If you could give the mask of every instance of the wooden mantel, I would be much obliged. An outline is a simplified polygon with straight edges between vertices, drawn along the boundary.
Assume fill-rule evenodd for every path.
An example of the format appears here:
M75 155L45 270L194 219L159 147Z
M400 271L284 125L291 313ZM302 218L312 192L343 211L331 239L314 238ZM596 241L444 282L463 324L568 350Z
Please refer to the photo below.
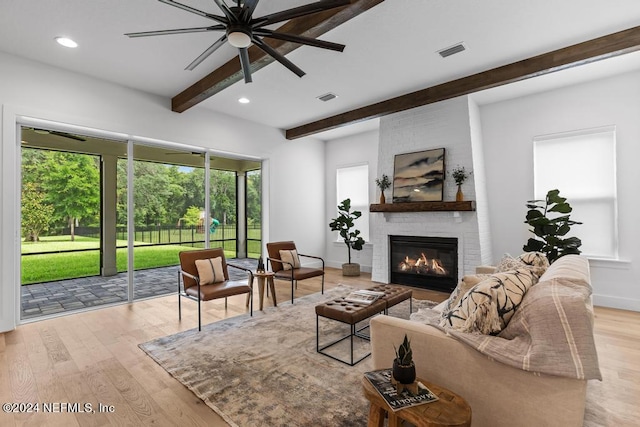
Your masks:
M459 202L453 201L445 201L443 202L421 202L399 203L375 204L370 204L370 212L426 212L449 211L475 211L475 201L463 201Z

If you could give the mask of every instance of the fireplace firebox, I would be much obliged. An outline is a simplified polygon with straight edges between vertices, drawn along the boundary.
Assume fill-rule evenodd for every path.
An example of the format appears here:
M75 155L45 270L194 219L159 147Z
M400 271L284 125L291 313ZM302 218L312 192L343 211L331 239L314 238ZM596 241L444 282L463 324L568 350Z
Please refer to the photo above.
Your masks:
M389 236L390 258L390 283L408 285L428 289L447 292L452 292L457 283L458 271L458 238L453 238L410 236Z

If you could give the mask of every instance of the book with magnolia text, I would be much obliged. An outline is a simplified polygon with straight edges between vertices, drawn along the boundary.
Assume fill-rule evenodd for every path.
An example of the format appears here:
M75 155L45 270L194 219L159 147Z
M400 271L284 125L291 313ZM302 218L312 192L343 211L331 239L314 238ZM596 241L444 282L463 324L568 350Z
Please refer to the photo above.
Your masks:
M391 383L391 369L383 369L364 373L364 375L383 398L394 412L405 408L432 402L437 401L438 397L422 383L418 381L418 393L414 394L406 389L399 393L397 393L395 385Z

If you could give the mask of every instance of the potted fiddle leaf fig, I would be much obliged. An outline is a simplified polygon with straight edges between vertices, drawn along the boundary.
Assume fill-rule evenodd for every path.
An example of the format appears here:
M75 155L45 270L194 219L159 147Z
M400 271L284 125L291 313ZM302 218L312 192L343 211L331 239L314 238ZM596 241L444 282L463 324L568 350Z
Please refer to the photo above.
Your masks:
M360 235L360 231L354 228L354 221L363 214L359 211L351 211L351 201L348 197L338 205L338 217L333 219L329 225L332 231L338 231L348 249L348 263L342 264L343 276L360 276L360 264L351 262L351 249L361 251L365 242Z
M410 384L414 382L416 378L415 364L413 362L411 345L406 333L402 344L397 348L394 346L396 357L393 362L392 374L394 379L401 384Z
M559 196L559 190L555 189L547 193L545 200L531 200L527 202L528 211L524 222L533 228L529 229L537 237L529 238L527 244L523 246L523 250L530 252L541 252L546 255L550 263L567 254L580 254L581 239L574 237L565 238L573 225L578 225L583 223L569 219L572 208L566 198Z

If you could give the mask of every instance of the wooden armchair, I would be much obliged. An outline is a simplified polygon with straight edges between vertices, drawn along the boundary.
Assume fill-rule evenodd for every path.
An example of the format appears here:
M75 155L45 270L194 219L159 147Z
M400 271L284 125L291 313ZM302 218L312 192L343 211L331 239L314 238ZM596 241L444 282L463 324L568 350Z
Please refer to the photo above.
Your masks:
M298 253L294 241L284 241L278 242L267 243L267 250L268 254L267 263L271 265L271 270L275 273L274 278L279 279L286 280L291 282L291 299L293 304L294 296L294 287L297 287L297 281L309 278L321 276L322 278L321 292L324 293L324 260L320 257ZM322 268L316 268L302 267L300 263L299 257L306 257L320 260L322 263Z
M225 298L225 310L227 306L227 297L240 294L247 293L250 300L250 312L252 316L253 302L252 294L253 274L250 269L226 263L223 248L214 248L191 251L183 251L179 253L180 267L178 274L178 287L179 319L181 319L181 297L185 297L198 302L198 328L201 332L201 301L207 301L221 298ZM229 281L228 266L248 272L248 282Z

